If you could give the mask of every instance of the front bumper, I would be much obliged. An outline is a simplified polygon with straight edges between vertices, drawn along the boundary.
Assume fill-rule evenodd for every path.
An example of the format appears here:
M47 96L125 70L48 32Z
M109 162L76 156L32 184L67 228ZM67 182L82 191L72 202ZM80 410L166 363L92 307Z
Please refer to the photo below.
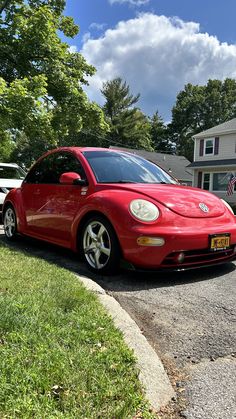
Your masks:
M176 229L177 228L168 229L168 233L162 229L145 231L142 229L132 229L132 236L126 236L122 246L124 259L136 268L153 269L157 269L180 270L214 265L231 261L236 259L236 223L228 224L226 229L224 226L214 226L202 229ZM225 233L230 233L230 247L227 249L212 251L209 248L209 236L213 234L222 234ZM162 246L138 246L137 239L142 235L154 237L162 237L166 243ZM178 257L180 253L184 254L183 260L180 264Z

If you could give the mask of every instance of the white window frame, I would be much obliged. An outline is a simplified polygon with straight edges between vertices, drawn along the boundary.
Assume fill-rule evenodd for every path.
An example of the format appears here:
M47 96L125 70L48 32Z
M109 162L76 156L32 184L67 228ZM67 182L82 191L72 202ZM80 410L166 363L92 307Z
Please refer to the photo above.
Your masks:
M223 173L226 175L228 174L228 175L232 173L231 171L217 171L213 172L205 171L207 172L202 172L202 183L201 187L203 190L204 182L204 176L208 174L210 175L209 183L209 187L208 191L215 193L222 193L227 191L218 190L214 190L213 187L213 176L214 174Z
M205 138L204 141L204 156L210 156L214 155L215 142L215 138ZM206 153L206 145L207 141L212 141L212 153Z

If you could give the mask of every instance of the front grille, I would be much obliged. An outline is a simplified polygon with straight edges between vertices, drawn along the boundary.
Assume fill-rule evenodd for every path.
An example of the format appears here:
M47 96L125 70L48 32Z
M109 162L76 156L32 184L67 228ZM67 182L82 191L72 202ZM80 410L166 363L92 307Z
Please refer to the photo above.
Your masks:
M222 262L236 258L236 254L234 252L234 246L229 247L231 248L225 250L211 251L207 249L196 250L183 252L185 256L184 262L180 264L177 260L177 257L180 252L173 252L166 257L162 262L161 267L166 268L171 268L178 267L183 269L192 266L201 266L213 264Z

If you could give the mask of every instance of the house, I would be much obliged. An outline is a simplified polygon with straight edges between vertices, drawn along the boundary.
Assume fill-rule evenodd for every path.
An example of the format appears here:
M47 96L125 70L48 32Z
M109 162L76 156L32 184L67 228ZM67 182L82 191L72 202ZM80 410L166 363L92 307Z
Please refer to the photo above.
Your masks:
M150 152L143 150L139 150L120 147L110 146L109 148L113 149L126 151L131 153L136 154L158 165L168 172L174 177L181 183L190 186L192 185L192 172L187 168L190 163L190 161L183 156L179 156L168 154L162 153Z
M235 204L236 200L236 192L231 195L227 196L227 187L230 177L236 174L236 118L233 119L202 132L193 136L194 144L194 161L187 168L193 170L193 186L208 190L232 204Z

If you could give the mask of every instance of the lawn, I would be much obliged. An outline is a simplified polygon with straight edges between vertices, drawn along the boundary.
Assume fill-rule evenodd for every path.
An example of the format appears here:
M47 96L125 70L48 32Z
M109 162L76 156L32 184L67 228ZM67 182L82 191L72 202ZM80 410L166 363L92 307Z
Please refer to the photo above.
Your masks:
M153 417L145 400L139 380L134 357L123 341L122 334L115 328L111 319L98 301L97 297L85 289L74 274L44 260L28 255L0 244L1 257L0 262L0 418L104 418L149 418Z

